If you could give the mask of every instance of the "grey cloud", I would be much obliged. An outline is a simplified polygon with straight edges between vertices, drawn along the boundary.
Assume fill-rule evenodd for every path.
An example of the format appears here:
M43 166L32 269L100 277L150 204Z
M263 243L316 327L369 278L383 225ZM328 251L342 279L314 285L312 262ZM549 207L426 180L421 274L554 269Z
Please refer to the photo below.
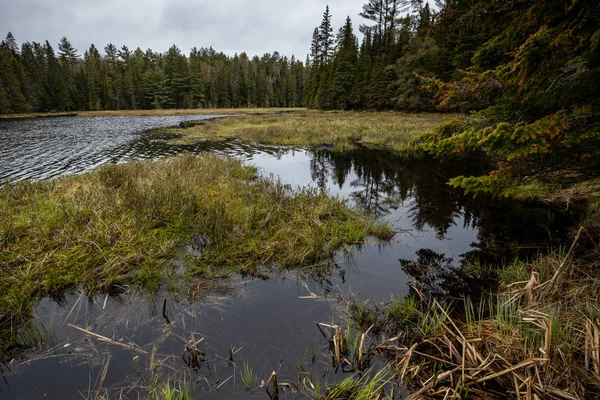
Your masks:
M110 42L120 46L151 48L156 51L164 51L174 43L185 53L192 47L211 47L229 54L245 52L252 56L278 51L282 54L303 59L309 50L312 31L320 22L326 3L316 0L295 1L271 0L254 1L232 0L209 1L205 0L188 1L184 0L54 0L0 0L0 26L4 31L0 35L11 31L19 42L28 41L44 42L47 38L55 47L62 35L68 37L81 54L93 43L101 49ZM328 2L333 16L333 24L336 28L342 25L347 15L351 16L356 28L360 22L358 15L365 0L333 0Z

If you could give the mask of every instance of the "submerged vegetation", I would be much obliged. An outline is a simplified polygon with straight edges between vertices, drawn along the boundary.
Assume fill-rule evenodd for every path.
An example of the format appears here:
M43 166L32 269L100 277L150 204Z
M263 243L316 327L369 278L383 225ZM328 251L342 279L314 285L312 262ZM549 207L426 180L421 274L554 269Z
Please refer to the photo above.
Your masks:
M391 228L347 207L345 202L314 189L293 188L277 181L258 177L254 168L245 166L238 160L206 156L181 156L161 162L138 162L122 165L107 165L87 174L50 181L7 184L0 192L0 261L3 273L0 283L0 314L2 322L16 322L29 316L33 302L42 295L60 296L63 291L81 284L89 291L109 291L121 285L136 284L156 287L167 273L173 275L175 257L183 257L189 266L188 273L197 276L221 276L237 271L254 272L263 267L289 268L326 261L342 246L358 243L370 234L385 241L393 236ZM178 250L187 245L188 249L183 254Z
M305 146L312 147L331 146L338 150L346 150L357 147L365 147L384 148L397 151L408 150L414 151L417 147L415 140L424 134L429 132L436 126L453 117L441 114L410 114L386 112L346 112L342 113L330 112L307 111L305 112L274 116L262 115L240 116L207 121L200 121L188 127L173 131L184 135L178 140L187 143L202 139L219 139L235 137L247 141L257 142L265 144Z

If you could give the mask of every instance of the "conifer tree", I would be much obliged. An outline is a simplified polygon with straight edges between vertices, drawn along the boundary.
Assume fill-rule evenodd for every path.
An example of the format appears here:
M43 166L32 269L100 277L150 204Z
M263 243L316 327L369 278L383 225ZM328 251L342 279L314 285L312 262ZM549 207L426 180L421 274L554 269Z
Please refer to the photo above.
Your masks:
M46 68L44 81L45 85L45 92L46 96L45 101L46 111L64 111L69 109L69 97L67 83L64 79L64 75L60 64L50 43L47 40L44 47L45 53Z
M13 46L8 40L0 43L0 74L2 77L1 84L0 103L0 111L5 113L12 112L23 113L28 112L30 107L23 93L22 87L24 79L24 74L22 66L17 58L18 53L14 53Z
M103 110L108 99L108 92L105 77L105 73L103 70L102 59L98 50L93 43L88 50L84 54L85 65L84 76L87 89L87 106L89 110Z
M170 92L168 84L168 78L164 71L160 67L156 66L144 74L144 80L146 92L146 96L150 101L151 107L157 109L170 108L174 103L173 99L170 96Z
M322 55L321 50L321 44L319 34L319 27L315 27L312 38L310 59L313 66L320 65L322 61L321 56Z
M79 57L76 49L72 45L70 41L66 37L62 37L60 41L58 47L59 51L58 53L61 59L66 60L70 65L74 65Z
M202 108L206 107L206 99L204 78L201 64L199 51L194 46L190 53L189 59L190 81L190 86L192 101L192 108Z
M31 111L44 111L40 104L42 99L45 98L43 82L44 78L44 68L45 60L42 52L38 51L34 51L34 47L39 49L41 46L37 43L24 42L21 48L21 56L20 60L23 67L24 74L23 91Z
M192 100L190 94L190 84L188 63L185 57L177 46L173 45L169 49L165 55L164 60L164 71L168 79L168 85L170 93L170 97L173 101L176 108L190 108L192 105Z
M109 43L104 48L106 59L113 68L116 66L119 57L119 53L116 46L114 44L110 43Z
M17 44L16 40L11 32L8 32L8 33L3 43L9 51L11 51L15 56L19 55L19 48Z
M327 4L323 17L322 21L319 27L319 32L318 37L320 54L319 57L320 62L326 63L329 62L332 56L334 48L334 41L333 28L331 22L331 15L329 10L329 6Z
M346 20L345 25L341 28L337 46L338 50L335 59L335 67L332 86L333 107L337 108L346 109L353 108L350 98L351 91L355 83L355 67L357 62L358 54L356 46L356 37L353 32L352 23L349 15Z

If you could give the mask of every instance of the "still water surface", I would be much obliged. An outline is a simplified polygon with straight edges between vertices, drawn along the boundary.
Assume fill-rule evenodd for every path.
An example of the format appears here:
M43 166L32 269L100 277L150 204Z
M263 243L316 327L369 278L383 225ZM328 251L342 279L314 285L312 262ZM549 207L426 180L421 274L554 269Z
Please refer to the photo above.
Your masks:
M299 373L310 373L312 381L335 382L346 375L331 368L326 342L314 322L328 322L347 306L347 299L354 297L380 306L409 292L408 282L417 279L434 292L456 297L467 291L477 295L484 286L480 281L448 272L444 264L460 265L475 259L498 259L497 249L523 246L544 248L560 237L564 219L543 208L466 196L444 184L453 176L478 173L477 160L465 165L426 159L405 161L385 151L361 150L342 153L239 143L231 141L173 145L168 138L146 130L209 117L183 116L175 117L134 117L60 118L44 120L0 121L0 177L4 180L39 179L84 172L106 163L167 157L184 152L200 153L209 152L240 158L263 173L293 185L317 187L348 200L352 206L365 208L394 224L398 234L390 244L365 243L350 257L341 254L332 267L316 276L301 270L271 277L267 280L250 280L239 276L222 282L197 282L179 293L133 293L124 288L124 295L88 298L80 292L70 293L58 301L44 298L36 310L35 324L50 338L38 348L17 353L3 364L0 399L93 398L99 393L134 398L151 386L151 370L160 371L163 377L184 374L196 389L197 398L269 398L264 389L247 391L239 373L246 362L260 379L266 381L273 370L278 371L280 381L298 382ZM183 346L193 337L209 362L190 366ZM86 329L113 341L108 342L85 334L76 328ZM415 268L414 259L436 266L424 270ZM283 398L306 398L304 394L289 392Z

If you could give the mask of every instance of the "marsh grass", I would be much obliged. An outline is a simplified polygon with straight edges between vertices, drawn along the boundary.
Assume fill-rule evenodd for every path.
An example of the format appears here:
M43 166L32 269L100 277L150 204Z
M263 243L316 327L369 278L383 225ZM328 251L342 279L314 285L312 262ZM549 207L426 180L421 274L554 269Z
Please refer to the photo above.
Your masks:
M451 304L444 305L424 297L418 288L418 284L413 284L418 300L393 301L379 313L379 323L386 334L393 337L375 348L393 358L400 380L414 390L409 399L428 398L557 399L597 398L600 394L600 277L598 273L598 253L596 248L589 263L574 261L576 244L583 232L582 227L570 249L539 257L526 263L518 261L504 267L500 274L502 279L498 293L484 296L476 302L468 297L457 303L465 309L458 310Z
M334 146L336 150L346 150L360 146L364 147L385 148L395 150L414 150L418 147L415 141L423 134L429 132L437 125L454 116L439 114L409 114L394 112L332 112L307 111L282 115L254 115L238 116L210 121L202 121L191 127L179 130L183 135L179 142L189 143L202 139L220 139L236 137L242 140L277 145L288 145L314 147L326 145Z
M418 314L419 310L419 306L417 300L411 296L407 296L399 299L392 298L391 302L385 307L385 312L387 320L392 321L404 321L409 320L413 318Z
M240 372L241 376L242 382L248 391L252 390L258 386L258 376L254 372L246 360L243 365L243 366Z
M186 382L177 384L176 387L170 383L168 382L163 385L160 391L153 396L157 400L191 400L195 398L193 392L189 386Z
M338 384L328 389L326 394L324 400L369 400L389 398L383 389L393 378L394 374L389 371L391 370L387 367L374 372L370 370L363 374L354 374L345 378Z
M156 289L167 277L175 277L173 261L187 243L199 243L195 252L185 256L188 266L188 277L213 277L253 268L291 268L318 263L331 257L341 246L358 242L371 234L385 240L394 236L391 228L377 222L369 216L348 208L345 202L313 189L293 188L278 181L258 177L255 169L242 165L241 161L209 155L198 157L188 155L157 162L138 162L121 165L107 165L87 174L43 182L8 184L0 190L0 321L16 323L27 318L36 299L45 294L59 298L65 290L81 285L89 292L107 292L126 284Z

